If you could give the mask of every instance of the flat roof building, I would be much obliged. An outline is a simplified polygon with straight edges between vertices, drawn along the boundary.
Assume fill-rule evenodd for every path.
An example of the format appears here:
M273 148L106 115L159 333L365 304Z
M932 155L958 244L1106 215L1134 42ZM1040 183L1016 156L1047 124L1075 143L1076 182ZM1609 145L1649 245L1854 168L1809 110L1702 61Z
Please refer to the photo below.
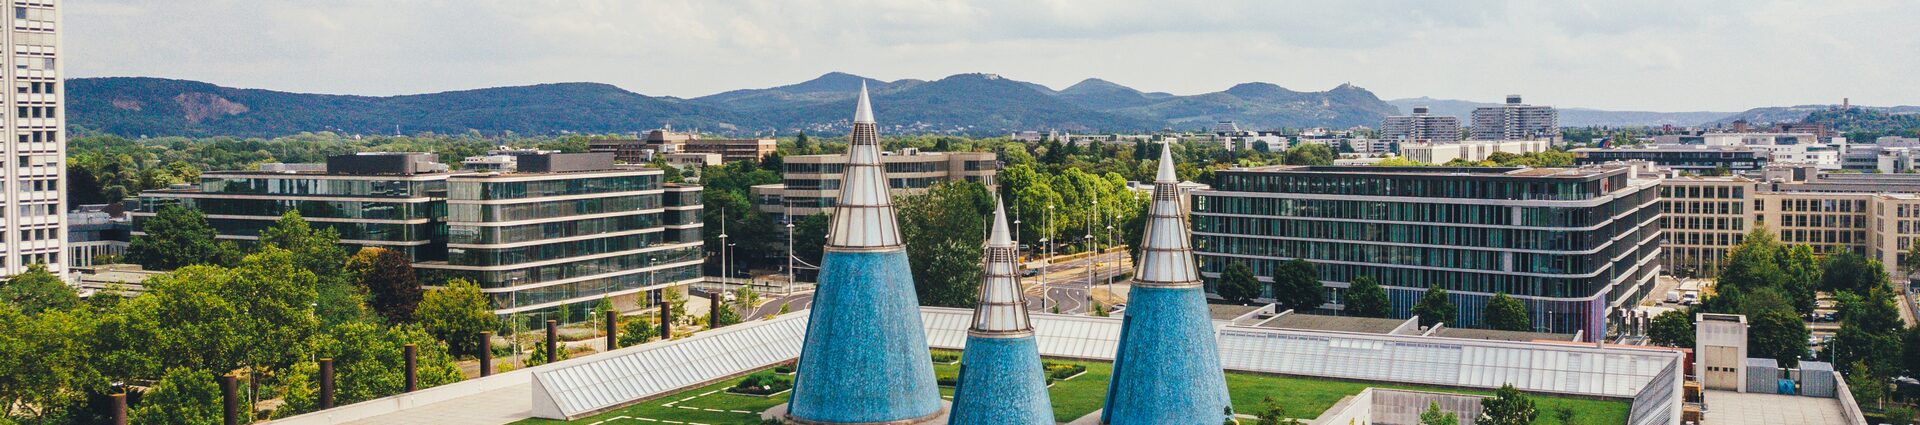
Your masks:
M1729 249L1740 242L1747 231L1764 227L1786 245L1809 245L1820 257L1846 250L1881 261L1889 274L1899 276L1909 248L1920 241L1920 174L1868 174L1823 172L1811 166L1794 167L1769 167L1759 179L1739 176L1669 178L1662 182L1663 211L1669 251L1664 263L1676 274L1691 277L1716 277Z
M1697 173L1706 173L1724 169L1730 172L1757 170L1766 166L1772 157L1767 151L1741 146L1684 145L1670 144L1645 147L1619 148L1579 148L1571 150L1578 165L1594 165L1620 161L1646 161L1662 167Z
M617 161L633 164L650 162L658 155L677 153L713 153L722 155L725 161L758 160L777 152L777 140L770 138L732 139L703 139L697 134L675 133L669 128L651 130L641 139L609 139L589 141L589 150L593 152L614 153Z
M1456 160L1475 162L1487 160L1494 154L1502 152L1516 155L1546 151L1550 148L1548 140L1473 140L1447 143L1404 143L1399 146L1399 152L1409 160L1432 164L1444 164Z
M840 193L842 174L847 157L843 154L789 156L784 158L784 183L753 186L750 191L759 210L780 217L803 217L814 214L831 212ZM972 181L992 187L997 184L995 179L1000 167L996 154L989 152L923 152L916 149L905 149L897 153L885 153L880 157L888 177L888 185L896 195L918 193L942 182L960 180Z
M1517 140L1554 139L1559 136L1558 113L1552 106L1530 105L1523 103L1520 95L1509 95L1503 105L1476 108L1471 115L1471 140Z
M1458 117L1430 115L1426 106L1413 107L1413 115L1397 116L1389 116L1382 122L1381 139L1396 140L1418 143L1430 143L1459 141L1461 125Z
M223 171L203 173L199 186L146 191L133 215L136 236L140 225L169 204L202 210L220 239L250 242L288 211L298 211L314 228L338 230L345 248L377 247L406 253L428 286L461 277L477 283L489 296L496 314L543 313L569 307L578 319L603 298L620 305L648 306L659 299L659 290L699 279L701 232L699 187L664 184L662 169L615 164L612 153L550 153L515 155L515 171L451 172L425 154L372 154L332 156L324 167L271 167L283 172Z
M1329 296L1320 310L1342 310L1344 292L1354 277L1372 276L1388 289L1393 317L1408 318L1415 303L1431 287L1447 288L1460 310L1454 327L1482 328L1481 312L1495 293L1505 293L1527 304L1537 331L1604 335L1610 319L1643 298L1659 268L1658 179L1621 166L1576 168L1275 166L1217 171L1215 187L1192 194L1193 228L1202 270L1211 289L1228 263L1245 262L1264 283L1269 281L1284 260L1303 259L1315 263Z

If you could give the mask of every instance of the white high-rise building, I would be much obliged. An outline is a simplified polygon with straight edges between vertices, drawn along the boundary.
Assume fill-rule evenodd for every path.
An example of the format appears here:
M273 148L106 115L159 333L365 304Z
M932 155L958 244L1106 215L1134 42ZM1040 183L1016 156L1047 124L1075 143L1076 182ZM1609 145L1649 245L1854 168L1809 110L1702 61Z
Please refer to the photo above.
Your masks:
M8 158L0 191L5 193L4 208L0 208L0 222L5 231L0 237L5 253L0 275L15 275L35 263L45 263L49 270L64 278L67 273L64 256L66 251L65 178L64 86L60 77L62 65L58 59L59 35L57 31L59 16L55 0L12 0L12 29L6 32L6 81L16 89L5 94L5 108L0 110L6 121L2 127Z
M1413 114L1405 116L1389 116L1382 123L1381 139L1398 140L1419 143L1454 142L1460 141L1460 121L1458 117L1431 115L1427 106L1413 107Z
M1520 95L1508 95L1504 105L1476 108L1472 114L1471 140L1521 140L1550 139L1558 135L1559 128L1557 111L1552 106L1532 105L1524 104Z

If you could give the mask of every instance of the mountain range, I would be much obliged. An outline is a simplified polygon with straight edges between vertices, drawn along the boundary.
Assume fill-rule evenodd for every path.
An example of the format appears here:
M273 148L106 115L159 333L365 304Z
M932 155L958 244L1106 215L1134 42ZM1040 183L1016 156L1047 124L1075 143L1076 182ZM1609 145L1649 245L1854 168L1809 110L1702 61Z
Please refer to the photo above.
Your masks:
M68 81L69 122L80 131L136 136L230 136L267 137L309 131L356 133L514 133L535 134L639 132L668 125L726 134L786 134L796 130L826 133L844 132L860 84L868 85L883 127L896 132L991 135L1023 130L1124 131L1206 128L1216 121L1231 120L1245 128L1374 126L1397 109L1363 88L1345 84L1324 92L1294 91L1269 83L1243 83L1218 92L1185 96L1137 90L1100 79L1089 79L1060 90L990 74L959 74L932 81L909 79L886 81L837 72L795 84L768 88L735 90L689 99L641 94L599 83L560 83L384 97L297 93L259 89L225 87L197 81L141 77L79 78Z

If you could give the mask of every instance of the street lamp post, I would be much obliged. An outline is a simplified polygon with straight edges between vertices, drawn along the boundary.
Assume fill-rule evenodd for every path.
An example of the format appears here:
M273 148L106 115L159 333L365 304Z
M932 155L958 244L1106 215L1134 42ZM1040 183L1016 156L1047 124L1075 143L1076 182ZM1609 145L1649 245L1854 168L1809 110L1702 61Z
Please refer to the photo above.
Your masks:
M794 225L789 217L786 227L788 231L788 259L787 266L788 278L783 291L783 296L790 296L792 287L795 279L794 268Z

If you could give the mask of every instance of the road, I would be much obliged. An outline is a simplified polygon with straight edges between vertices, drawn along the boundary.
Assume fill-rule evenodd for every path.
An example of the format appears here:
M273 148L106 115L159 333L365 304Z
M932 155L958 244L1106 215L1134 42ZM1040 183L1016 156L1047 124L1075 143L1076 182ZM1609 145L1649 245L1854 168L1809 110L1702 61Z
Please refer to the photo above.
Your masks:
M1043 268L1046 272L1043 277L1039 275L1022 278L1023 283L1027 285L1025 292L1029 310L1036 312L1054 312L1056 306L1061 314L1086 314L1090 307L1088 300L1088 267L1092 261L1089 257L1057 263ZM1095 285L1103 284L1119 275L1131 273L1130 261L1125 253L1113 253L1099 256L1100 264L1092 279ZM1122 264L1117 266L1112 262L1117 259L1122 260Z

